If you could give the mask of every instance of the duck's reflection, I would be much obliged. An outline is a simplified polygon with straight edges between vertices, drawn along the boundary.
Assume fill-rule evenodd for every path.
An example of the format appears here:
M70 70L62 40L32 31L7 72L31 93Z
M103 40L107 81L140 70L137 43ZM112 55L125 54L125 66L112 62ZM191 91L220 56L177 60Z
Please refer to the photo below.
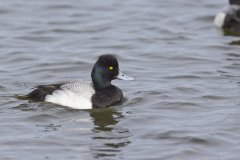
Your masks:
M222 30L223 35L228 36L240 37L240 31L239 30L235 31L237 30L223 29ZM240 45L240 40L238 40L240 39L229 42L230 45Z
M236 28L238 29L232 28L234 29L222 29L223 34L226 36L234 36L239 37L240 35L240 30L239 32L240 26L240 25Z
M121 150L130 143L129 139L130 133L128 129L124 127L124 128L121 127L117 125L118 123L123 117L122 113L112 108L108 108L99 110L101 109L91 111L90 114L93 120L94 126L92 130L93 132L91 149L94 157L99 157L116 156L120 154L121 154Z
M231 45L240 45L240 40L235 40L229 43Z
M108 109L101 109L93 110L90 114L90 115L93 119L93 122L95 126L93 130L94 131L96 132L101 131L107 131L111 132L113 129L114 125L116 125L119 121L119 120L122 116L122 114L111 108L106 108Z

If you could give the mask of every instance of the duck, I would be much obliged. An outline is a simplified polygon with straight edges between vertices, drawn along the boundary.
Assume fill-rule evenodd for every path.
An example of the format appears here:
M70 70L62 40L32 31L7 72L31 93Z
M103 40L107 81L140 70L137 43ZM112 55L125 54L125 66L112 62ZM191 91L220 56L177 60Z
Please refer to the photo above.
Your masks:
M238 0L229 0L229 4L231 4L226 8L224 9L215 16L214 21L215 26L219 28L226 29L226 31L234 33L234 32L239 33L240 31L240 1Z
M100 56L99 56L91 71L91 77L92 81L78 80L60 82L54 84L40 85L34 88L34 90L25 96L30 100L35 101L41 101L48 102L67 107L75 109L84 109L103 108L112 106L122 102L124 100L123 95L121 89L111 83L114 79L127 80L133 80L135 79L123 73L119 70L119 66L117 58L111 54L105 54Z

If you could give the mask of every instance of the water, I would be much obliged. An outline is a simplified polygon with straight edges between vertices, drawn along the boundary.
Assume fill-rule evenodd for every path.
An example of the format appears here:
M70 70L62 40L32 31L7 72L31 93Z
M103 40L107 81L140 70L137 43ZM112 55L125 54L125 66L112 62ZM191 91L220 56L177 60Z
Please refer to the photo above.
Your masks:
M147 0L134 0L123 1L111 0L100 1L74 0L42 1L26 0L1 1L0 8L0 35L1 39L0 50L0 160L41 160L48 159L52 160L69 159L74 160L85 159L168 160L192 159L211 160L238 160L240 155L240 98L240 62L239 45L232 45L240 38L231 36L224 36L222 32L213 26L213 19L215 14L227 5L227 0L204 0L197 2L190 0L171 0L167 1ZM127 100L124 104L106 109L89 111L73 110L64 107L46 103L36 103L16 99L13 95L29 93L35 85L51 83L65 80L84 79L89 80L92 67L98 56L105 53L115 53L118 57L121 70L137 80L133 82L114 81L122 89Z

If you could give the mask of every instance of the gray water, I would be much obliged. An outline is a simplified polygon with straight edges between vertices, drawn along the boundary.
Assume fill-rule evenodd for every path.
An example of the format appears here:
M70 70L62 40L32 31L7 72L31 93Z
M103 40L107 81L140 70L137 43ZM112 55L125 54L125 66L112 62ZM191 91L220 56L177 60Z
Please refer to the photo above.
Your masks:
M187 0L170 0L166 1L154 0L106 0L102 1L92 0L70 0L66 1L62 0L49 1L45 0L2 0L0 6L0 160L77 160L84 159L163 160L239 160L240 153L240 45L231 45L240 38L232 36L224 36L222 32L213 26L214 15L227 5L227 0L203 0L199 1ZM31 102L24 100L18 100L15 95L29 93L34 86L66 80L84 79L89 80L92 67L98 56L105 53L114 53L118 57L121 70L137 80L129 82L115 81L113 82L122 89L127 100L124 104L100 110L74 110L52 104Z

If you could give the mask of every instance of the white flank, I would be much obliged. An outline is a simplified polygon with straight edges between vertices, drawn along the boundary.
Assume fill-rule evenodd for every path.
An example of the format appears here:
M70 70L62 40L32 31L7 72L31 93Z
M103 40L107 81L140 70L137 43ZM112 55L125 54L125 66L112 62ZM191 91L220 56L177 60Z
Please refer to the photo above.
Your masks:
M61 85L61 90L57 90L52 93L52 95L48 95L45 97L45 101L65 106L76 109L92 109L92 105L91 98L92 96L95 92L93 88L93 86L91 82L81 81L73 81L75 82L71 82L62 86Z
M215 26L219 27L219 28L223 27L225 18L226 17L226 13L222 12L218 13L215 17L214 22Z

